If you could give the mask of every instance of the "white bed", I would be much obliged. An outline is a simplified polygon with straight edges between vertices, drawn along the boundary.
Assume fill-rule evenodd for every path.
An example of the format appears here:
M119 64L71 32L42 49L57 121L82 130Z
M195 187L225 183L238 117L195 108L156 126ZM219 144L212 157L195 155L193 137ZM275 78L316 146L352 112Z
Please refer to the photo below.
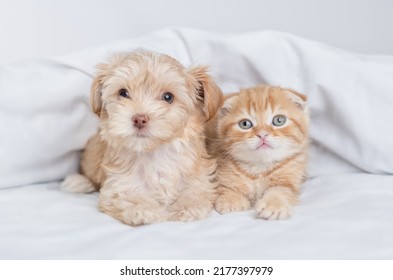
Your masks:
M261 32L227 35L188 29L164 29L139 38L121 41L49 59L25 61L0 68L0 183L0 259L393 259L393 128L391 123L393 113L393 57L361 55L282 33ZM97 210L97 193L87 195L66 193L59 190L59 183L65 176L77 169L79 153L87 139L96 130L97 120L88 108L88 93L95 65L116 51L132 51L141 48L151 49L174 56L186 65L198 63L210 65L212 74L226 93L260 83L279 85L295 89L308 95L312 119L309 173L310 177L303 187L301 201L292 218L286 221L267 221L255 219L252 211L223 215L213 212L209 218L202 221L186 223L173 222L137 227L124 225Z
M0 198L1 206L1 227L0 258L5 259L389 259L393 257L392 249L393 177L389 176L362 174L353 174L324 176L310 180L304 187L300 206L296 209L295 216L289 221L269 222L254 219L252 211L222 215L214 213L206 220L184 224L178 223L165 223L134 228L124 225L97 211L97 194L79 195L60 192L57 183L50 183L2 190Z

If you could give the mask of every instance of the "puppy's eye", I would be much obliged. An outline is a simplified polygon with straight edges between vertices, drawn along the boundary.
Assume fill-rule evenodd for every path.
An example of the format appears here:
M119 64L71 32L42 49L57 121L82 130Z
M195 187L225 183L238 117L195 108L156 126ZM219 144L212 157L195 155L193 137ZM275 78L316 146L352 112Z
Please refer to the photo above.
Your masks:
M165 92L162 96L161 99L166 102L170 104L173 103L174 99L174 98L173 94L169 92Z
M277 126L281 126L284 125L286 121L286 117L282 115L278 115L274 117L272 121L272 123L273 125L279 127Z
M130 98L128 93L126 89L123 89L119 90L119 96L123 97L124 98Z
M241 120L239 123L240 128L245 129L243 130L251 129L249 128L253 127L253 125L251 121L247 119L243 119L245 120Z

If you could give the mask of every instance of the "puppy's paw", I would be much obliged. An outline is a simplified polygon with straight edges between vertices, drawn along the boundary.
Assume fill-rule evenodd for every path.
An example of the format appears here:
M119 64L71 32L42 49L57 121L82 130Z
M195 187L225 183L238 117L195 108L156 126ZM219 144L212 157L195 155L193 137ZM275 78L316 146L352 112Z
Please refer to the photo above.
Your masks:
M220 214L224 214L229 212L240 211L245 211L250 209L251 208L251 204L249 200L243 195L235 192L225 192L220 195L217 199L215 203L215 208Z
M272 190L268 190L261 199L258 200L255 205L256 215L259 218L269 220L280 220L287 219L291 216L293 207L296 200L292 195L288 195L288 192L281 192L272 188Z
M162 222L164 219L163 215L162 215L158 209L152 209L141 207L134 207L136 208L132 209L123 210L122 213L119 213L118 219L122 221L124 223L133 226L145 225L155 223Z
M186 203L182 200L178 200L168 207L169 213L169 221L181 221L185 222L199 220L206 218L212 209L212 205L209 203L199 203L201 204L193 203Z
M165 221L165 213L164 209L160 208L155 205L145 204L139 204L133 203L127 200L121 199L117 196L117 199L109 198L100 195L99 210L108 215L128 225L135 226L150 224Z
M94 185L88 178L83 175L79 174L72 174L68 176L67 176L63 182L61 184L60 189L63 191L77 193L89 193L93 192L97 190Z

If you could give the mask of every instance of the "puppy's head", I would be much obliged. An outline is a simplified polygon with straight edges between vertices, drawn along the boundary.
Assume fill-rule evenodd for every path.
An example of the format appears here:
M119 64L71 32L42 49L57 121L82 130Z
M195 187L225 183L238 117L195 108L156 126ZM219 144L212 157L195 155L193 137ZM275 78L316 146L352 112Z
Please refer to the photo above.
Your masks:
M221 105L223 97L221 91L208 74L206 67L198 67L187 69L174 59L166 55L149 52L138 52L129 54L121 54L114 56L109 63L98 65L99 70L93 82L91 90L91 102L92 110L102 119L102 127L101 134L108 141L116 139L121 141L130 149L140 152L154 149L161 144L169 142L179 137L183 137L184 132L189 124L190 119L202 123L206 122L213 117Z

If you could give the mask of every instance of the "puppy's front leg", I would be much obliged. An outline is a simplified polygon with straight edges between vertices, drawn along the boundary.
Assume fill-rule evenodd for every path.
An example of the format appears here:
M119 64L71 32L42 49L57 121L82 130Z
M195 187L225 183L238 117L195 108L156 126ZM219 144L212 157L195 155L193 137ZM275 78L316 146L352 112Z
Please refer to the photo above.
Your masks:
M137 195L133 195L129 192L121 192L101 191L99 201L99 209L103 212L115 218L128 225L136 226L161 222L166 220L166 209L156 201L147 197Z
M168 207L169 213L169 220L174 221L190 221L199 220L207 217L213 208L213 203L216 195L213 189L209 190L203 190L195 188L189 187L183 192L179 198Z

